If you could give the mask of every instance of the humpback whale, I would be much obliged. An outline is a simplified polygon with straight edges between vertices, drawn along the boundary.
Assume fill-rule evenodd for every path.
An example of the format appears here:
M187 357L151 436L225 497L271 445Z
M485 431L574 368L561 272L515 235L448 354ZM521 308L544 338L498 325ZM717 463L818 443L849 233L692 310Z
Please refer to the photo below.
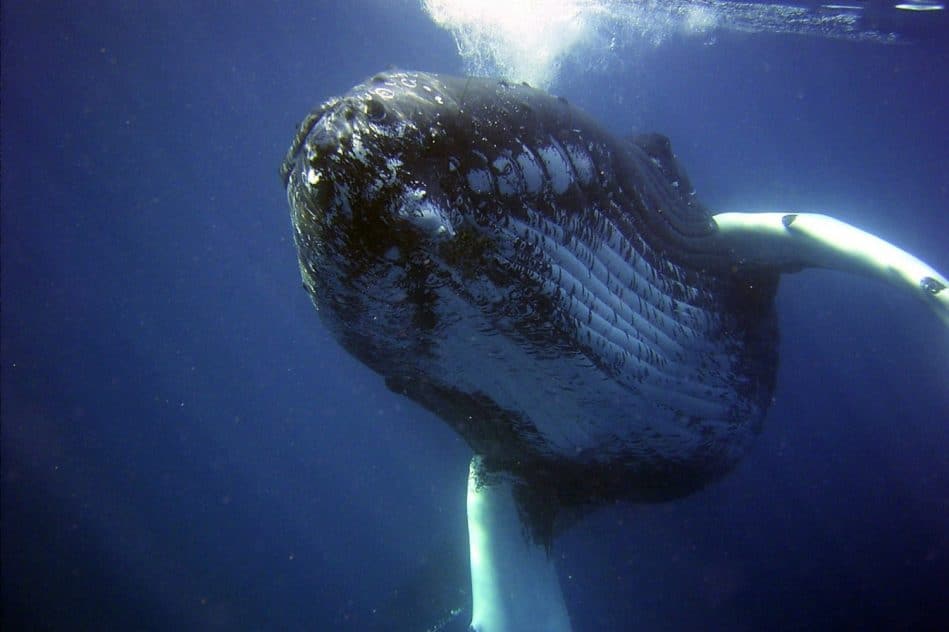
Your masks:
M807 267L835 268L876 276L917 296L949 325L949 281L927 264L880 238L825 215L788 212L714 214L700 202L664 135L617 138L568 101L529 87L491 79L393 71L381 73L317 108L303 120L282 165L302 279L324 324L347 351L384 377L387 387L435 413L464 438L473 450L467 492L472 598L472 631L570 630L570 622L548 547L555 533L587 509L612 500L659 501L691 493L727 473L748 450L761 426L775 386L778 335L773 301L780 276Z

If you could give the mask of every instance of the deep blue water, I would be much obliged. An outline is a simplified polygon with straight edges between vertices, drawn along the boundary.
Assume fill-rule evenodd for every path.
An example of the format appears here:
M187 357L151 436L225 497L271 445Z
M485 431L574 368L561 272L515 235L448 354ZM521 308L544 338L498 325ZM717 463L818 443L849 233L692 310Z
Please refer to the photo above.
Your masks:
M2 6L2 610L4 629L364 630L440 551L465 548L464 491L469 449L435 418L387 391L379 378L346 355L322 328L299 281L286 203L276 170L298 121L311 107L388 65L460 74L463 66L450 35L434 26L413 2L142 3L35 3L8 0ZM924 306L874 281L812 270L785 279L779 296L781 365L775 402L755 449L732 475L703 492L673 504L607 507L576 525L553 548L576 630L948 629L949 623L949 335ZM655 130L668 134L703 200L717 210L823 210L885 236L942 270L949 270L949 32L945 20L930 23L912 43L889 45L813 37L724 31L710 37L674 37L602 72L587 72L574 60L553 88L618 131ZM385 629L426 629L406 615Z

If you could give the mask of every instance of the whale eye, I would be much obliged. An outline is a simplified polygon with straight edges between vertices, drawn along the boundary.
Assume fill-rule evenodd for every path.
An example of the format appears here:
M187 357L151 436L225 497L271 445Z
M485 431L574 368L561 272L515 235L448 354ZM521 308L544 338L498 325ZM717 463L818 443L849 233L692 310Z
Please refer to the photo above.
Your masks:
M366 115L371 122L380 123L384 121L386 117L386 111L384 106L378 101L374 99L369 99L365 105L365 111Z

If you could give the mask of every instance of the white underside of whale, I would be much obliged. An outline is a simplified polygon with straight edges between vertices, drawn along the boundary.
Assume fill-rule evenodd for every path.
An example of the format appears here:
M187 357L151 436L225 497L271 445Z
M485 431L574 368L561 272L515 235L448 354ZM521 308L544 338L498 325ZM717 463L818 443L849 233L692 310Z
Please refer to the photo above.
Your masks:
M513 494L513 481L508 477L489 485L479 485L477 473L479 457L474 457L469 469L467 506L473 603L471 629L476 632L512 631L531 632L569 632L571 628L555 565L544 545L531 541L525 526L521 521Z

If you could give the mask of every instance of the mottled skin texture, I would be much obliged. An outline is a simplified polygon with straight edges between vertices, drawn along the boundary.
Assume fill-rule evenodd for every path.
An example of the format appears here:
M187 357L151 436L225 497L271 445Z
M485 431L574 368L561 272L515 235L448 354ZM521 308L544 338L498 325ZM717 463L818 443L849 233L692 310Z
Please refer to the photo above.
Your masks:
M348 351L386 378L387 386L429 408L460 433L484 459L487 470L512 472L525 481L523 503L543 531L557 508L614 499L660 500L688 493L725 473L745 453L765 414L774 385L776 337L773 304L778 271L739 272L717 244L709 211L697 201L664 136L648 135L629 140L614 137L569 103L528 87L490 80L392 72L379 75L317 109L303 122L283 166L303 280L325 324Z

